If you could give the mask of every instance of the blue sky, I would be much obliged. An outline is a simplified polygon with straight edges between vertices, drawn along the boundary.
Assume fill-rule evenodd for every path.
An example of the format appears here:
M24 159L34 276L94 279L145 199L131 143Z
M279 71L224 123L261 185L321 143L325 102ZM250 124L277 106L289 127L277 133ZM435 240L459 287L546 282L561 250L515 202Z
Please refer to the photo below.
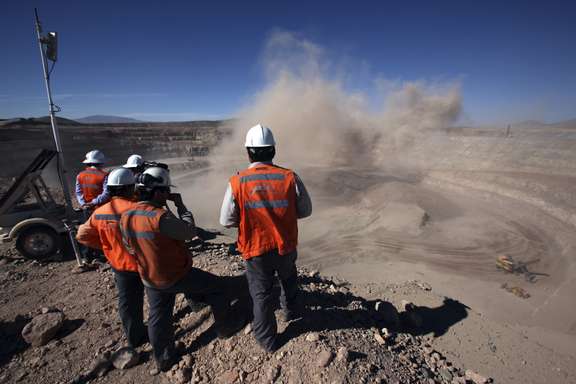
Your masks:
M263 49L270 34L278 30L288 31L314 42L335 62L345 62L358 87L378 77L401 80L461 81L465 119L475 123L514 121L529 119L556 121L576 117L576 2L564 1L332 1L104 1L5 1L0 9L0 118L47 115L47 107L33 25L33 8L37 5L45 30L57 30L60 36L59 59L53 75L54 100L63 108L62 116L75 118L95 114L113 114L148 120L188 120L232 117L266 82L262 66Z

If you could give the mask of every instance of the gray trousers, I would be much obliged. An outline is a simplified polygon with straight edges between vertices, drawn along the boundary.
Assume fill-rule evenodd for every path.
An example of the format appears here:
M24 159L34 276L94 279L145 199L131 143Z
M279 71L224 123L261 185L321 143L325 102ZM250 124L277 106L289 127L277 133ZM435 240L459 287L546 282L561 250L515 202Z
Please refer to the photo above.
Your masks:
M280 256L276 250L248 259L246 263L246 276L248 281L249 289L253 302L253 320L252 327L255 338L262 347L268 350L276 350L277 325L274 313L276 299L273 294L273 287L277 277L280 284L280 304L283 310L289 312L295 310L295 301L297 294L297 271L295 263L297 256L296 251L286 255L281 255Z

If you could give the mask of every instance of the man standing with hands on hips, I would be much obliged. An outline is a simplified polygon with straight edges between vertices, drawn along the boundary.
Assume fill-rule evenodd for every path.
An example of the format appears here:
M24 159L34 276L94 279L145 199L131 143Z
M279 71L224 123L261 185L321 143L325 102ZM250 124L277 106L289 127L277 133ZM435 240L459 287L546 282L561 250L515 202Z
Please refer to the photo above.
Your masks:
M246 262L246 274L253 303L253 330L256 340L265 351L273 352L280 347L277 337L277 325L274 313L272 290L276 276L280 279L282 315L286 321L296 318L297 272L295 263L297 256L298 231L297 220L311 215L312 209L311 200L302 181L292 170L280 167L272 163L275 153L275 141L271 130L267 127L258 124L248 131L245 144L250 163L248 168L231 177L223 201L220 214L220 223L227 227L238 227L238 248Z

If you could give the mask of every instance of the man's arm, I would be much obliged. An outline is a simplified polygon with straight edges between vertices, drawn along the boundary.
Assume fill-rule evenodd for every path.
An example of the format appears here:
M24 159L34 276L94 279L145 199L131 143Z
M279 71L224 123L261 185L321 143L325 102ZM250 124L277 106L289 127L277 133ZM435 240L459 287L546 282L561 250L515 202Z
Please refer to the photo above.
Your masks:
M311 199L302 181L296 173L295 176L296 183L295 184L296 188L297 206L297 215L299 219L307 217L312 214L312 204Z
M176 240L190 240L196 237L196 230L194 218L192 214L183 203L180 194L172 194L171 199L175 204L180 218L176 218L173 214L168 211L164 213L160 219L159 228L161 233Z
M109 194L107 187L107 184L108 176L106 176L103 181L103 189L102 193L91 201L91 204L96 206L101 205L105 203L110 199Z
M85 203L81 186L77 176L76 180L75 191L76 198L80 206L83 206Z
M88 247L96 249L102 249L102 246L98 232L95 227L91 226L91 219L90 219L78 227L77 235L76 236L76 240L80 243Z
M220 214L220 218L219 220L220 224L228 228L233 227L237 227L239 224L239 211L236 203L233 196L232 188L229 182L222 203Z

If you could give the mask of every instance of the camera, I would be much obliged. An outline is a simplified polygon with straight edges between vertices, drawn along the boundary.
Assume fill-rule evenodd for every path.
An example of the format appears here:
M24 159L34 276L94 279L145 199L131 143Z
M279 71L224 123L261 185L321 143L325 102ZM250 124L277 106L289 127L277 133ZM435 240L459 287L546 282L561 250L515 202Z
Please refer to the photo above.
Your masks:
M153 161L144 161L142 165L144 170L145 170L152 167L159 167L164 169L169 170L168 165L164 163Z

